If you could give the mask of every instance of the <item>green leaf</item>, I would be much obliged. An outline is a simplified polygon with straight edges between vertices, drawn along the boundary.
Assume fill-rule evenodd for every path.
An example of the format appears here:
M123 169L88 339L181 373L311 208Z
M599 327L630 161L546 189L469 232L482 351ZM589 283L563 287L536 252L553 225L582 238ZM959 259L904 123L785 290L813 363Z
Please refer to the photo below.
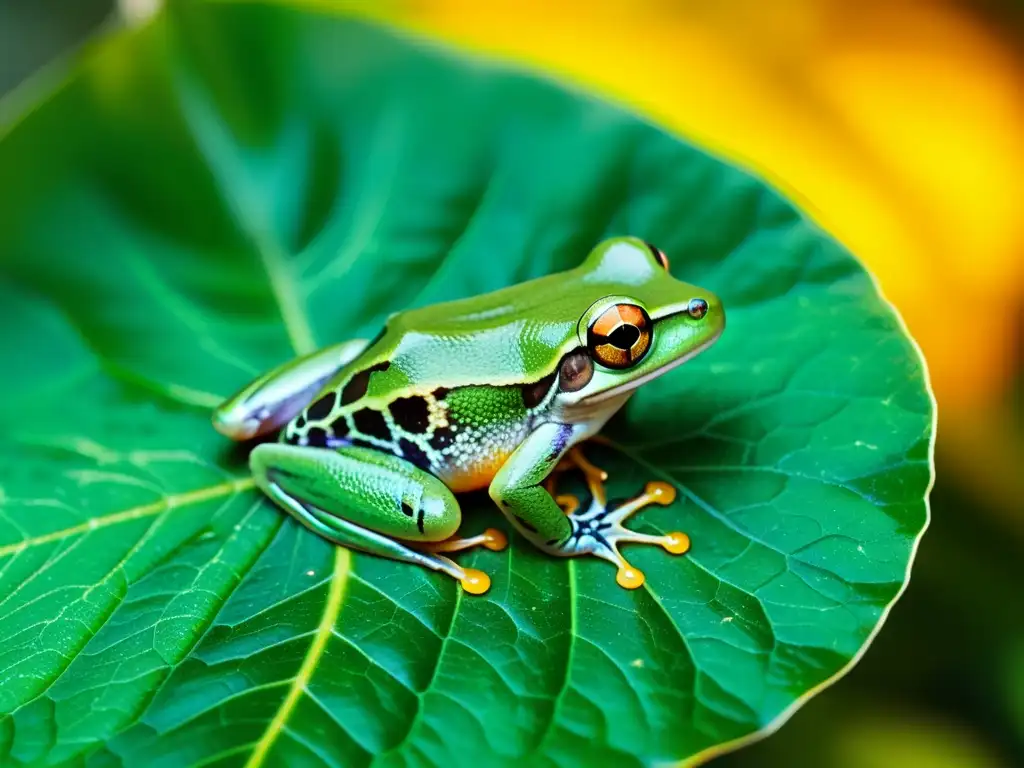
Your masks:
M927 514L933 410L919 354L865 271L849 254L764 184L620 110L536 78L452 54L349 19L266 5L180 3L146 27L107 38L48 99L0 133L0 353L5 362L0 391L0 761L4 765L538 765L639 765L705 755L777 726L800 702L850 668L902 590ZM688 557L636 550L648 585L625 592L606 562L550 559L515 536L511 549L462 557L494 578L486 597L470 597L444 576L330 547L255 493L241 451L213 433L208 410L261 371L313 346L374 333L390 311L483 292L573 266L602 237L628 232L660 244L678 277L714 290L726 303L729 327L716 347L641 390L606 430L613 445L590 447L588 456L611 473L611 496L634 494L649 478L667 479L681 491L675 505L643 512L635 526L653 532L682 528L695 542ZM503 524L485 493L463 497L467 527Z

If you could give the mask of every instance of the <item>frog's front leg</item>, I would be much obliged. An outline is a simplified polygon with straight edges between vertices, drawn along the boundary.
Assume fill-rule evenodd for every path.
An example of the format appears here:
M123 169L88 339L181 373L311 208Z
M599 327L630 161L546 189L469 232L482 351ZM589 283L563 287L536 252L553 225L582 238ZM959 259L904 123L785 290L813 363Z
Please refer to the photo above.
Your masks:
M331 377L360 354L366 348L367 340L356 339L327 347L307 355L286 362L259 377L223 403L213 413L213 424L220 433L234 440L247 440L264 435L281 427L301 412Z
M258 445L250 454L250 465L258 486L276 503L305 526L336 544L446 573L459 581L468 593L481 594L489 589L490 579L481 571L460 566L438 552L455 551L479 544L493 550L505 547L505 536L495 529L465 540L454 538L462 518L459 505L451 491L436 477L395 456L354 446L333 450L274 443Z
M517 529L539 548L552 554L566 556L590 554L607 560L618 566L617 583L626 588L637 588L645 582L643 573L628 563L619 551L619 544L626 543L657 544L673 554L681 554L689 550L689 538L681 533L652 536L631 531L622 524L628 517L650 504L671 504L676 492L666 483L650 482L642 494L611 509L607 507L603 481L607 475L583 458L578 448L568 449L578 436L571 425L546 424L534 431L501 468L490 487L491 496ZM570 496L558 496L558 502L544 486L549 475L571 466L580 467L591 491L591 503L585 511L580 511L578 500Z

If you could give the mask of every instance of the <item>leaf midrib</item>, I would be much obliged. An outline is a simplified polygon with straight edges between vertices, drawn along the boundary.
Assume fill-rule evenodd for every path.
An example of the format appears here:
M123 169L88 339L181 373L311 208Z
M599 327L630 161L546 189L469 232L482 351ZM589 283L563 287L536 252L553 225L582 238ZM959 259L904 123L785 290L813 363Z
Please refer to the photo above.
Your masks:
M347 549L335 546L334 561L328 594L318 627L302 663L273 719L269 724L245 764L245 768L258 768L262 765L303 694L307 692L307 687L326 649L342 607L350 564L350 556Z
M238 196L231 193L228 183L217 173L216 166L208 155L207 144L201 135L202 131L188 107L185 96L178 90L177 96L184 120L196 151L205 163L217 190L234 220L239 231L253 247L264 269L287 336L295 354L300 356L314 352L317 346L308 314L300 296L295 275L286 262L284 251L263 229L255 225L257 219ZM336 545L334 549L334 562L327 596L320 621L302 663L277 711L260 738L245 764L245 768L257 768L263 765L316 671L336 625L344 599L351 561L348 549Z

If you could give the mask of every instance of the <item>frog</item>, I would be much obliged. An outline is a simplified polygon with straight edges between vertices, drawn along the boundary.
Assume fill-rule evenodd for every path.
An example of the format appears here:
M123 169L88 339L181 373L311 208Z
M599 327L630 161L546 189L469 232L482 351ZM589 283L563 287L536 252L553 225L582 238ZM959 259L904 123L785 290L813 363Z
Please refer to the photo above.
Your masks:
M478 547L499 551L508 545L508 535L496 527L473 536L459 536L462 519L459 495L485 490L513 529L541 551L556 557L594 556L614 564L617 584L631 590L644 584L644 573L624 559L622 544L655 545L676 556L691 549L686 533L644 534L625 527L625 520L646 506L673 504L676 489L666 481L652 480L637 497L609 505L604 485L609 475L589 461L582 450L643 385L669 372L712 346L725 330L723 302L713 293L673 277L666 253L640 237L615 235L596 243L577 266L475 296L390 313L375 338L341 341L283 363L249 383L213 411L214 429L234 441L257 441L248 458L255 485L282 510L334 545L447 574L471 595L486 594L491 582L486 572L460 565L448 555ZM557 478L571 469L581 470L591 498L585 507L576 496L557 493Z

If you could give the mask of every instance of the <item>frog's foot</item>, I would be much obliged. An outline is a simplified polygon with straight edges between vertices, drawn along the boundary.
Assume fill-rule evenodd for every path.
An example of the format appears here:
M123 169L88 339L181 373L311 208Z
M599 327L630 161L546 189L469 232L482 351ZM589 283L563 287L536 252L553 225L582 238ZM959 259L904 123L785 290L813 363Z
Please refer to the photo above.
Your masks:
M570 494L557 494L556 489L557 478L559 474L576 468L581 471L593 499L598 500L602 507L606 502L606 495L604 484L608 477L607 472L597 467L584 457L579 447L573 447L566 455L554 468L545 481L545 487L565 513L570 517L576 514L580 507L580 501L577 496Z
M619 546L624 543L659 545L673 555L683 554L690 549L690 539L685 533L674 532L659 536L644 534L627 529L623 524L625 520L640 510L653 504L668 505L674 501L676 493L672 485L659 481L652 481L646 485L643 493L612 509L607 508L602 497L595 494L588 510L584 513L571 515L572 533L562 547L576 554L592 554L613 563L618 569L616 580L619 585L628 589L641 587L645 579L643 572L631 565L619 551Z
M492 551L502 551L507 547L508 541L505 533L495 528L488 528L482 533L472 537L462 538L455 536L440 542L419 544L415 547L423 551L437 553L462 551L477 546L482 546Z
M490 588L490 579L486 573L472 568L464 568L441 554L463 551L480 545L492 551L502 551L507 547L508 541L506 534L502 531L494 528L489 528L475 536L463 538L455 536L440 542L417 543L409 545L415 549L429 554L437 560L446 564L445 572L459 580L463 589L471 594L477 595L485 593Z
M490 578L485 572L475 569L462 567L448 558L435 554L434 558L449 567L441 569L460 582L462 589L470 594L479 595L486 593L492 584Z

